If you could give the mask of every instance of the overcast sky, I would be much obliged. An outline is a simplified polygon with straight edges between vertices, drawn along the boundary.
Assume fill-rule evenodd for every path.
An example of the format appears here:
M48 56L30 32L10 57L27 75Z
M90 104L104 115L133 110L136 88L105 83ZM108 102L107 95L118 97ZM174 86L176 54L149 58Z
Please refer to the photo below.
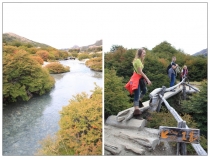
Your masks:
M92 44L101 39L103 40L103 51L105 52L109 51L112 45L121 45L127 48L134 48L147 47L149 50L164 41L168 42L177 49L180 49L189 54L193 54L203 49L207 48L207 3L3 3L3 33L11 32L27 38L31 40L49 45L58 49L65 48L69 48L75 45L82 46Z

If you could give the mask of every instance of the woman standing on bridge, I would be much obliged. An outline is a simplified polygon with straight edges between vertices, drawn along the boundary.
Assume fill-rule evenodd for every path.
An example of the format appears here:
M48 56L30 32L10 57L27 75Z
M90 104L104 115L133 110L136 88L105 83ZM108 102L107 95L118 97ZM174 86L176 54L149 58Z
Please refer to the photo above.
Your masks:
M129 82L125 85L125 87L132 95L134 92L134 108L135 108L134 112L134 116L137 115L139 115L141 113L139 109L139 106L143 106L142 103L142 99L146 93L146 86L142 87L140 85L140 79L143 78L145 79L148 85L151 85L151 82L144 72L142 71L144 67L144 61L146 54L146 50L143 48L142 48L137 51L134 59L132 63L133 63L134 71L132 77L131 77Z
M186 65L184 65L181 71L180 76L180 82L185 78L186 78L188 74L188 70ZM186 81L186 80L185 79L185 81ZM180 88L180 85L179 86Z

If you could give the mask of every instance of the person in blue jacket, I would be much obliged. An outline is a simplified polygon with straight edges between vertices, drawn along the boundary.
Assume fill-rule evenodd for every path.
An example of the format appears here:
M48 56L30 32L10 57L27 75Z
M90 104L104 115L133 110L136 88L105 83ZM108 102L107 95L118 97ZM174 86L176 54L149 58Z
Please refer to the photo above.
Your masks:
M175 73L176 65L175 63L170 64L172 65L170 69L168 71L168 76L170 79L170 87L173 87L175 83L175 79L176 71ZM170 91L176 91L174 89Z

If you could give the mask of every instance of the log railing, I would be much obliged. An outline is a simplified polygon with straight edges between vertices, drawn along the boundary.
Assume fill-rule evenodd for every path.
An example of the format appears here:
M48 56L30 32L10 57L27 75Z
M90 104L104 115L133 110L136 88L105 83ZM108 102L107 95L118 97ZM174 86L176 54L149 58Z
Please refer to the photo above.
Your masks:
M174 86L169 88L167 88L163 86L162 88L158 88L154 90L150 93L150 105L151 109L155 110L158 112L160 111L162 102L164 102L165 105L170 112L176 120L177 122L178 127L176 128L172 128L168 127L160 126L160 139L163 138L168 140L174 138L172 139L178 142L177 145L177 155L181 154L182 155L186 155L187 151L186 150L186 144L187 140L185 136L187 135L185 134L189 134L187 138L191 141L187 142L190 143L198 155L207 155L206 151L205 151L199 143L195 144L194 142L196 141L200 134L200 130L199 129L197 130L188 128L185 121L183 120L175 110L175 109L171 107L164 97L164 93L167 92L168 92L182 84L183 86L184 100L186 97L186 85L190 87L196 91L199 92L200 90L194 87L189 84L185 83L185 77L181 82ZM178 137L182 136L181 137L180 139L175 137L176 133ZM182 141L178 141L178 139L180 140ZM195 137L196 134L197 137Z

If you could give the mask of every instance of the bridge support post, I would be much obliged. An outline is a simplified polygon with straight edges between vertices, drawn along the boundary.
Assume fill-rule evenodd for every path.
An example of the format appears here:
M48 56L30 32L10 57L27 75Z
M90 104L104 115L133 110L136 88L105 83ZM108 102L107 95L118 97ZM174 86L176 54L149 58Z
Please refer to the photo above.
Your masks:
M186 85L184 81L183 86L183 99L186 100Z
M182 155L187 155L186 144L187 143L180 142L182 143L177 143L177 155L181 154ZM186 121L181 121L179 122L178 123L178 128L186 128Z
M189 84L189 79L186 75L185 82L187 82ZM189 86L189 90L191 90L191 87Z
M163 102L160 96L159 95L159 100L158 105L156 111L157 112L159 112L161 108L162 102ZM165 86L162 86L162 89L160 93L159 94L163 96L164 96L164 95L166 88Z

